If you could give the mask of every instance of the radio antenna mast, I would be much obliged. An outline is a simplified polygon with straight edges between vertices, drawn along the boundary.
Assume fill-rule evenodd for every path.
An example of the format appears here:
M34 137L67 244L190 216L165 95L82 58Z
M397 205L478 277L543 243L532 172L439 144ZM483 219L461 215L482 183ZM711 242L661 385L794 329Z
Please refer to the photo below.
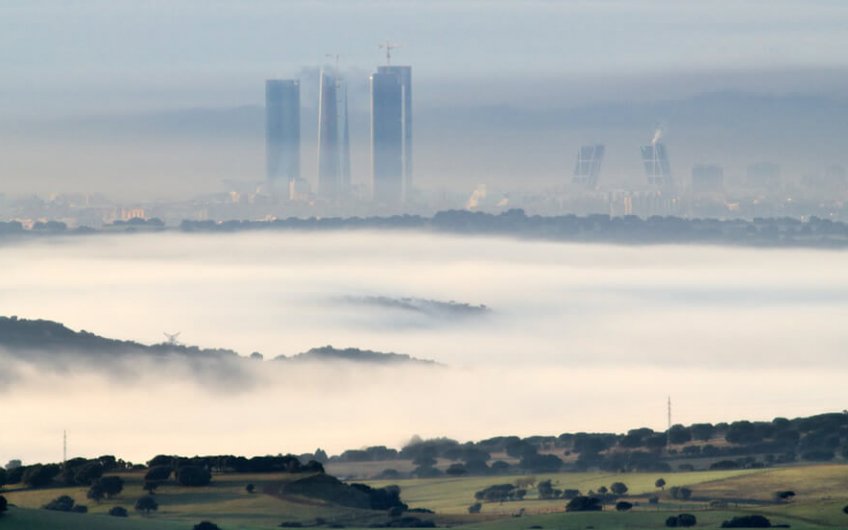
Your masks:
M672 426L672 405L670 396L668 396L667 407L667 415L668 429L670 430Z

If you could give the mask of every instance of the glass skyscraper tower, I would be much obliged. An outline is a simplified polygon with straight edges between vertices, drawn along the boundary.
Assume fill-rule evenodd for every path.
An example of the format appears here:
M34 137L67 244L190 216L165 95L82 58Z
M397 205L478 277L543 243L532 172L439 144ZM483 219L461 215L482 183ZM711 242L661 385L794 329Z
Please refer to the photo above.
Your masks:
M266 166L267 178L274 183L290 186L300 180L300 88L299 81L293 80L274 79L266 81L265 93L266 99Z
M387 204L400 204L411 189L412 179L412 105L411 66L380 66L371 77L371 108L373 189L375 201Z
M319 99L319 123L318 190L321 195L327 198L338 198L346 194L350 187L350 144L347 105L347 93L345 84L338 78L337 73L322 70L320 78Z

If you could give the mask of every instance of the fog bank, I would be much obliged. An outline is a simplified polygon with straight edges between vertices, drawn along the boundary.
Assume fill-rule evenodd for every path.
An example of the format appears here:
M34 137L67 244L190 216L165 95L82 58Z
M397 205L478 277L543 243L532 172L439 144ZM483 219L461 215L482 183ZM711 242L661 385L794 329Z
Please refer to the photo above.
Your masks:
M492 238L462 238L399 232L291 233L216 235L161 234L39 240L0 247L0 314L49 319L105 336L148 343L163 341L163 332L182 332L181 341L206 347L232 348L241 354L292 355L323 345L403 353L445 364L444 369L247 362L238 378L201 377L181 364L129 363L131 378L74 364L63 370L46 370L40 362L6 362L0 384L8 428L0 436L0 459L59 459L62 428L71 431L71 453L92 456L107 452L142 461L156 452L256 454L311 451L319 446L331 452L372 444L399 445L413 434L473 439L500 434L558 434L565 431L620 430L641 426L663 429L666 395L674 399L676 423L801 415L844 408L844 349L848 336L843 322L848 293L848 252L677 246L626 247L529 242ZM481 305L488 309L457 318L437 312ZM411 310L402 300L426 302L427 311Z

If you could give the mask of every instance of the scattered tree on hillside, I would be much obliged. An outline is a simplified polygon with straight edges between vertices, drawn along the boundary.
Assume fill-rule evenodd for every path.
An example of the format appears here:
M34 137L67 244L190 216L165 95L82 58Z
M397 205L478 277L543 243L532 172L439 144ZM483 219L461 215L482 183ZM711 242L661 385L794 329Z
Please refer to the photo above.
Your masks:
M663 491L666 484L666 481L662 478L660 478L655 481L655 486Z
M151 481L145 481L142 488L145 492L146 490L150 496L154 495L155 490L159 487L160 483L159 482Z
M68 473L66 477L66 483L86 486L91 485L102 476L104 470L102 465L97 461L88 461L77 467L68 470Z
M0 517L8 508L8 502L6 498L4 496L0 495Z
M202 521L194 526L192 530L220 530L219 526L209 521Z
M135 510L143 513L148 516L150 512L158 510L158 504L155 499L151 496L145 496L138 499L135 504Z
M194 487L205 486L211 482L211 474L207 469L197 466L183 466L178 469L176 475L178 481L181 485Z
M633 505L632 503L625 501L620 501L616 503L615 508L618 511L624 512L629 510L632 509Z
M94 501L95 501L98 505L105 496L105 492L104 492L102 487L98 484L93 484L89 489L86 494L87 498Z
M613 494L620 496L624 495L628 492L628 487L622 482L615 482L610 485L610 489Z
M55 477L59 474L61 470L59 466L55 464L42 465L36 464L36 465L27 467L23 472L21 479L26 485L33 488L37 488L45 486L51 483Z
M479 502L475 502L475 503L469 506L468 509L468 513L473 514L481 513L480 512L482 508L482 504ZM848 507L845 508L848 509Z
M145 481L152 482L164 481L169 479L173 470L170 466L154 466L149 469L145 475L144 478Z
M123 491L124 483L123 479L118 476L107 476L99 479L96 484L100 486L107 498L112 498L119 494Z
M501 503L507 501L512 500L514 497L515 486L511 484L496 484L488 487L475 493L475 499L479 501L490 502L497 502Z
M682 425L677 424L672 426L669 430L667 434L668 438L668 442L675 445L683 444L691 441L692 437L690 430Z
M555 490L550 479L538 482L537 489L539 499L550 499L555 498L554 495Z
M250 494L254 493L255 489L255 485L251 483L250 483L245 486L245 488L246 492Z

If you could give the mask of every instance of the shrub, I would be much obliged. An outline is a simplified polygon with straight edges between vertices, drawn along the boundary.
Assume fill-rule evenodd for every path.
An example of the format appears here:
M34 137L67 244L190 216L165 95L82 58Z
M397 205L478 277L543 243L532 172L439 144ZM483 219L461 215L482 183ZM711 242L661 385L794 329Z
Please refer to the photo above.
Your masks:
M697 520L695 516L691 514L684 513L677 516L678 523L678 527L691 527L697 525Z
M745 516L737 516L732 518L731 520L725 521L721 524L721 528L771 528L771 523L767 518L761 515L747 515Z
M63 495L52 500L43 506L43 509L55 511L59 511L70 512L75 504L75 500L71 497L67 495Z
M603 507L600 499L596 497L582 496L578 496L571 500L566 506L566 512L589 511L602 511Z
M135 504L135 510L141 512L142 512L146 515L153 511L158 510L158 504L152 496L145 496L138 499Z
M625 501L619 501L615 506L616 511L624 512L629 510L632 509L633 505L632 503Z
M255 485L251 483L250 483L245 486L245 488L246 492L250 494L254 493L255 489Z
M474 496L476 500L487 502L502 502L513 499L515 486L511 484L497 484L476 492Z
M193 530L220 530L220 528L215 524L209 521L201 521L201 522L193 526Z
M480 502L476 502L468 507L468 513L473 514L481 513L480 512L482 508L482 504ZM846 510L848 510L848 506L846 506Z
M118 517L128 517L128 513L125 507L120 506L116 506L109 509L108 515Z

